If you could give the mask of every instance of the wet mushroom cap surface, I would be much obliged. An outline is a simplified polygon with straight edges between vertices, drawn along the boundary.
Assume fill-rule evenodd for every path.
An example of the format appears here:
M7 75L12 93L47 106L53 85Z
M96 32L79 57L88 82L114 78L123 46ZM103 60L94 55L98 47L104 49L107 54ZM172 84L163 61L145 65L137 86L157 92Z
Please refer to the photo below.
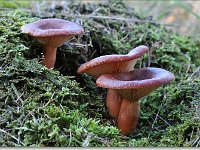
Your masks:
M130 68L132 71L136 61L136 59L137 59L144 55L144 54L148 52L148 47L143 45L141 45L131 50L128 54L124 55L115 54L111 55L107 55L101 56L91 60L91 61L85 63L79 67L77 73L88 73L92 75L97 76L107 73L112 73L125 72L130 71Z
M155 87L160 86L171 81L175 79L175 76L171 73L170 72L163 69L151 67L146 67L148 68L136 69L134 70L129 72L114 74L106 74L102 75L98 78L96 82L99 87L117 89L138 89L151 87Z
M21 31L28 34L29 35L35 37L42 37L61 36L72 35L76 35L80 34L84 32L84 29L80 26L73 22L61 19L57 19L51 18L53 19L42 19L38 21L28 24L25 25L21 27Z

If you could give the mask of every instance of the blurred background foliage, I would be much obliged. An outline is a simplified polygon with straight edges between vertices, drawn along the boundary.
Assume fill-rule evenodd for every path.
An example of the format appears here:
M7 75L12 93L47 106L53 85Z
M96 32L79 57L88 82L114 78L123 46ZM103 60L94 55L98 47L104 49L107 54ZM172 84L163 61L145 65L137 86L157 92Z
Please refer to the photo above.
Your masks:
M156 0L149 0L151 1L143 0L142 1L136 0L121 0L126 4L127 4L141 14L148 14L149 16L153 16L153 18L157 21L167 24L171 24L173 26L170 28L181 34L186 35L192 36L195 38L200 38L200 30L199 26L200 22L200 1L196 0L167 0L169 1L161 0L162 1ZM57 4L65 5L66 1L47 0L45 1L40 0L34 1L29 0L31 1L16 0L18 1L10 0L1 0L0 3L0 8L25 8L23 7L35 9L35 8L38 10L45 5L51 5L51 7L53 7ZM75 2L92 3L102 3L107 1L105 0L81 0L79 1L75 0Z
M132 2L137 10L146 14L151 15L153 16L155 20L168 24L172 24L173 27L170 29L173 29L179 33L184 35L188 35L192 36L196 38L200 38L200 27L199 29L200 21L200 1L190 0L184 1L186 0L171 0L167 1L132 1Z

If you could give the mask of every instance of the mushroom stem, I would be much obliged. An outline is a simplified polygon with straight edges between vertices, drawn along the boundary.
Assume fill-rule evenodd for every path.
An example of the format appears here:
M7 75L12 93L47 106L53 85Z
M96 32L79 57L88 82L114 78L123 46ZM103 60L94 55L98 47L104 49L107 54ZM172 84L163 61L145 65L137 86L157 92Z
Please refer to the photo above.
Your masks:
M123 98L123 100L120 108L119 115L117 119L117 126L120 131L123 135L125 135L135 130L137 125L140 109L140 105L138 104L138 100L130 100Z
M108 89L106 99L106 103L107 109L109 113L113 118L117 120L117 126L121 133L125 135L135 130L137 125L139 115L140 107L138 103L138 99L134 100L131 100L124 98L120 95L114 90L112 89Z
M53 69L55 65L56 57L56 55L57 47L45 46L44 49L44 57L42 61L43 66L44 65L49 69Z
M116 91L112 89L108 89L107 91L106 102L107 109L109 113L112 117L116 119L118 117L121 105L123 99Z

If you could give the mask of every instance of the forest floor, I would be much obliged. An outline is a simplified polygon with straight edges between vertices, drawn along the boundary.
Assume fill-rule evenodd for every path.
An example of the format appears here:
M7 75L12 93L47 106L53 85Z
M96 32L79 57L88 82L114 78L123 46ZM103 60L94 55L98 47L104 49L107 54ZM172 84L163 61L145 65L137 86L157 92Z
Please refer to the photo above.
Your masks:
M198 37L198 28L194 31L181 29L176 31L172 25L174 20L168 16L163 17L157 13L151 16L145 12L140 12L139 7L135 9L120 1L107 1L103 3L84 3L72 1L42 1L44 2L34 1L31 5L26 1L0 1L0 54L0 146L25 146L44 147L48 146L73 147L169 147L200 147L200 62L199 58L200 54L200 41ZM168 84L164 85L140 100L141 111L136 131L126 136L122 136L116 126L115 120L111 118L105 105L106 89L100 88L96 85L96 79L88 74L77 74L77 70L82 64L100 56L115 54L126 54L132 49L141 45L145 45L149 47L149 52L140 59L135 66L136 69L147 67L155 67L162 68L171 72L175 75L175 80ZM54 69L50 70L41 64L42 50L43 48L39 42L33 38L20 31L21 26L45 18L57 18L70 20L82 26L85 29L83 35L75 37L58 48L56 64ZM155 3L152 7L159 5L159 3ZM198 18L196 14L192 13L192 15Z

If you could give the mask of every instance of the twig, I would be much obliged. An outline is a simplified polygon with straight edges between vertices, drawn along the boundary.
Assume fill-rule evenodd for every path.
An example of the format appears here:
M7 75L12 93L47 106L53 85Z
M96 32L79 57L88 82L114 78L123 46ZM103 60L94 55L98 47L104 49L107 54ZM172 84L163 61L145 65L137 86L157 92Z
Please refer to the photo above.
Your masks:
M90 61L92 59L94 55L97 51L98 50L94 50L89 59Z
M71 43L73 42L69 43L69 44L74 45L78 47L86 47L88 45L83 44Z
M197 76L197 78L200 78L200 66L198 66L190 76L191 79L192 77Z
M155 118L153 124L155 121L155 119L159 118L158 117L162 120L168 125L171 126L167 121L162 118L159 114L160 108L159 110L156 114L156 117ZM155 113L154 112L154 114L155 114Z
M100 8L98 8L91 13L94 14L99 11L103 9L99 7Z
M159 118L164 121L167 125L171 126L169 123L160 116L158 115Z
M81 122L79 118L78 117L77 115L78 121L82 128L85 133L87 134L88 132L84 127Z
M18 100L22 101L21 96L25 93L22 93L22 94L17 91L17 89L13 83L11 83L11 86L14 92L17 97L16 103Z
M0 8L0 10L16 10L13 8Z
M24 146L26 145L14 136L4 130L0 129L0 132L2 132L14 139L19 143L20 143Z
M29 111L28 114L26 114L22 121L21 123L20 121L20 126L22 127L24 123L29 116L29 114L30 116L32 111Z
M90 139L92 138L93 134L91 133L89 133L86 138L82 144L82 147L88 147Z
M191 146L194 147L194 146L197 147L200 145L200 137L197 137L193 142Z
M71 129L69 129L70 135L70 137L68 147L70 146L72 140L72 136Z
M125 21L131 23L136 23L134 22L143 23L152 23L156 25L162 25L171 26L175 26L171 24L164 24L158 23L154 21L148 20L132 19L119 17L113 16L104 16L88 15L82 15L68 14L69 17L75 17L86 18L90 18L103 19L116 20L121 21Z
M129 32L125 35L127 36L125 36L119 40L120 42L124 40L130 35L130 31L127 31Z
M152 124L152 128L151 126L152 130L154 127L154 123L157 121L158 115L160 111L160 109L159 109L154 120Z
M151 56L152 53L149 49L147 53L148 53L148 67L150 67L151 63L152 54Z
M108 147L110 146L108 145L113 143L106 138L103 138L96 136L93 137L97 139Z
M56 92L54 92L49 100L43 107L43 108L49 105L49 103L53 101L53 97L55 93Z

